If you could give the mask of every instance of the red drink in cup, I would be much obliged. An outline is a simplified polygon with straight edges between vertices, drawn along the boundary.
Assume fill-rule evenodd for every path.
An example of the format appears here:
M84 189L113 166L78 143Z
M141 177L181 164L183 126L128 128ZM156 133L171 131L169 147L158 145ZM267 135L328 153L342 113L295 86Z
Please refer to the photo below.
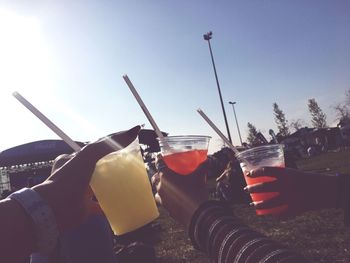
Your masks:
M207 158L208 147L209 143L210 137L206 136L189 135L185 136L169 136L159 139L159 143L161 151L161 153L166 164L169 168L179 174L183 175L187 175L191 173L197 169L200 164L204 162Z
M240 161L242 170L246 181L247 185L250 185L259 183L272 181L277 180L273 177L265 176L261 177L253 178L246 176L247 173L252 170L259 167L269 166L276 167L283 167L286 165L284 163L283 146L279 144L275 144L273 145L266 145L253 148L242 152L237 155L238 160ZM256 211L257 215L262 215L271 214L276 215L283 214L289 206L286 204L269 209L257 209ZM258 193L250 194L253 201L261 201L270 199L278 195L278 192L267 192L263 193Z
M168 167L174 171L175 171L180 174L185 175L189 174L195 170L199 165L207 159L207 150L194 150L192 151L180 152L168 155L165 155L163 158Z

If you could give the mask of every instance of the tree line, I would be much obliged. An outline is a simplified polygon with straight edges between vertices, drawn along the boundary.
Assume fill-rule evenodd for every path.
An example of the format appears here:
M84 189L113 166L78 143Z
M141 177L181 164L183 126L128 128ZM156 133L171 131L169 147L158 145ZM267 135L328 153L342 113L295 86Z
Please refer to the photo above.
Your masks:
M277 126L279 136L287 136L291 134L291 131L296 131L305 126L306 126L306 122L301 119L293 120L289 123L283 111L275 101L272 105L273 109L274 119ZM315 98L308 99L308 109L311 116L311 123L314 128L327 128L327 116L320 107L317 102ZM345 99L341 102L332 107L336 114L338 121L350 121L350 89L345 92ZM255 126L250 122L248 122L248 133L247 140L248 144L253 144L256 139L259 132Z

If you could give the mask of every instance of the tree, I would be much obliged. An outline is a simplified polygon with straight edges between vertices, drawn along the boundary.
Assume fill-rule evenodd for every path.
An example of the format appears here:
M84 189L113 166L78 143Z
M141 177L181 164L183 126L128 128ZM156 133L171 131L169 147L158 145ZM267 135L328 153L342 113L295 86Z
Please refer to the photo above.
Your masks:
M338 120L343 120L350 119L350 89L345 92L345 100L333 106L334 111L335 109L336 115Z
M294 130L295 131L297 131L303 127L307 125L305 123L302 119L298 119L296 120L292 120L290 124L290 128Z
M275 119L275 121L279 131L279 134L283 136L286 136L290 134L288 126L288 122L285 117L285 115L281 109L279 107L277 103L273 103L273 108Z
M253 145L256 140L258 132L255 126L249 122L248 121L247 127L248 125L248 133L247 140L250 145Z
M345 119L350 118L350 111L348 105L344 103L339 103L332 108L335 110L337 117L340 121L340 119Z
M350 89L348 89L345 93L346 98L345 101L346 105L350 107Z
M316 128L327 128L326 115L318 105L318 104L314 98L308 100L308 105L309 111L311 115L311 119L312 125Z

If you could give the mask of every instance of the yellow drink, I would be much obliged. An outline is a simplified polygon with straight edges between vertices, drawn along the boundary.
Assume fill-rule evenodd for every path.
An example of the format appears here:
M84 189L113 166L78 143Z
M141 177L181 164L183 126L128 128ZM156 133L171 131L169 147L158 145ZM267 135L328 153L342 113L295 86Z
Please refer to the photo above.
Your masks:
M150 183L148 178L143 160L139 150L138 138L132 144L121 150L107 155L98 161L91 179L90 184L100 205L106 216L115 234L120 235L134 230L145 225L157 218L159 214L153 195Z

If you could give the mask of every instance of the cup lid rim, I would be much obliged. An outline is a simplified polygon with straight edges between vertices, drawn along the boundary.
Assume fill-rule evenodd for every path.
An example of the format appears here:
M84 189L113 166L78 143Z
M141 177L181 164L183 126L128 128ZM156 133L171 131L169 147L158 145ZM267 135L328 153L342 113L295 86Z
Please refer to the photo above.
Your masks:
M280 144L272 144L262 145L251 148L246 149L246 150L240 152L235 156L237 157L241 156L243 153L250 152L254 150L256 150L256 148L262 148L260 149L271 147L282 147L283 149L283 144L279 143Z
M159 142L160 141L164 139L172 139L175 138L173 139L180 138L205 138L209 139L213 138L211 136L201 135L174 135L172 136L167 136L163 137L163 139L162 139L158 137L156 138Z

